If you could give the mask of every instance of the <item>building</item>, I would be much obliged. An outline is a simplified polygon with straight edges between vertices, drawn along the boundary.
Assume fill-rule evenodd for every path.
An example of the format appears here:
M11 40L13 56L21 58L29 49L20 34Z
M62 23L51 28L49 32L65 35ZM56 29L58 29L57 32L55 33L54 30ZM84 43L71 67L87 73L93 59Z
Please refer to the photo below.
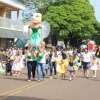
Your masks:
M0 49L1 47L5 48L10 46L14 44L13 43L14 39L22 36L23 34L23 27L24 25L22 21L21 20L21 15L20 11L25 9L24 5L20 4L19 2L15 2L15 0L0 0Z

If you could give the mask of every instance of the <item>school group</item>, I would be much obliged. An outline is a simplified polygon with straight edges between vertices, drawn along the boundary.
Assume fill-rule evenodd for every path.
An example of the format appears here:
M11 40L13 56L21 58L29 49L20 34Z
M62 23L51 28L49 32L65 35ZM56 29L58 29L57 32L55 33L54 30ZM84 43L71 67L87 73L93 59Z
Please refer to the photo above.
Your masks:
M27 81L30 81L35 80L40 81L45 80L48 75L51 78L56 78L67 79L71 80L75 79L77 75L81 75L82 72L83 77L87 78L91 77L96 78L97 70L99 70L100 68L100 46L97 47L94 51L90 51L86 48L82 49L61 49L60 47L56 47L46 48L44 42L38 47L33 47L30 45L29 45L23 49L13 48L7 49L5 53L6 53L8 59L6 60L5 65L5 74L7 75L10 73L11 76L17 76L17 77L22 75L23 70L26 68L27 70ZM92 75L91 76L90 71L92 71Z

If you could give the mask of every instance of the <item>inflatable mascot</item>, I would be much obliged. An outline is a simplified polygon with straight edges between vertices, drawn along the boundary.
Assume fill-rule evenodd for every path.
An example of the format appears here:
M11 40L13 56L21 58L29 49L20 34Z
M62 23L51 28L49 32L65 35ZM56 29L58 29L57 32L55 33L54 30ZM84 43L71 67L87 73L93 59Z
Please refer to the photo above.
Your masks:
M32 17L31 21L29 21L26 23L25 23L23 31L23 36L18 38L17 38L16 42L15 42L17 47L20 48L24 48L26 46L31 45L33 47L38 47L41 43L41 42L43 39L48 37L50 30L50 26L48 22L44 21L42 23L42 17L41 13L34 13Z
M32 19L31 23L30 23L29 27L31 30L30 39L29 39L32 46L39 46L40 43L42 39L41 36L41 29L42 15L39 13L34 13Z

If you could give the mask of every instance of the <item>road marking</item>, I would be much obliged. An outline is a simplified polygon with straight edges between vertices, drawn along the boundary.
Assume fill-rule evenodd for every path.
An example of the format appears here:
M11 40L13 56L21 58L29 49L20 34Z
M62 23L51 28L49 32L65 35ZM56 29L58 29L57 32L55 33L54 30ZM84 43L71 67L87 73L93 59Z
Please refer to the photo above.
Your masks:
M0 96L8 94L11 92L24 88L25 88L33 84L33 81L32 83L24 85L24 86L10 90L6 91L7 92L0 93Z
M31 82L31 84L27 83L28 84L23 84L25 85L18 88L5 90L1 90L0 92L0 96L9 92L13 91L17 89L19 89L25 86L30 85L34 82Z
M27 90L34 87L39 86L48 82L50 80L46 80L46 81L34 84L32 84L22 87L19 89L20 88L16 89L15 89L9 92L9 91L5 93L4 92L2 96L0 93L1 98L0 96L0 100L3 100L9 96L12 96L20 93L24 91L25 90Z

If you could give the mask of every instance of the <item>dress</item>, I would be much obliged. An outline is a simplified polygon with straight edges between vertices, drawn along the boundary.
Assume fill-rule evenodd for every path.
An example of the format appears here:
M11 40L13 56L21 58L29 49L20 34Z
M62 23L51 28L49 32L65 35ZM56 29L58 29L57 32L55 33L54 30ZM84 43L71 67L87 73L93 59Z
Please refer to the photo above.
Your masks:
M20 67L22 70L25 66L25 61L24 63L25 57L25 55L22 55L20 61Z
M73 62L69 62L68 69L69 72L73 72L74 70L74 66Z
M38 46L40 44L41 38L40 33L40 29L38 28L32 28L31 38L31 42L33 46Z
M15 71L21 71L20 62L20 56L16 56L12 66L12 70Z
M97 60L93 60L91 66L91 70L97 70L98 69Z
M64 74L62 73L66 73L67 68L68 64L68 60L62 60L60 64L60 68L61 66L60 70L61 68L60 73Z

